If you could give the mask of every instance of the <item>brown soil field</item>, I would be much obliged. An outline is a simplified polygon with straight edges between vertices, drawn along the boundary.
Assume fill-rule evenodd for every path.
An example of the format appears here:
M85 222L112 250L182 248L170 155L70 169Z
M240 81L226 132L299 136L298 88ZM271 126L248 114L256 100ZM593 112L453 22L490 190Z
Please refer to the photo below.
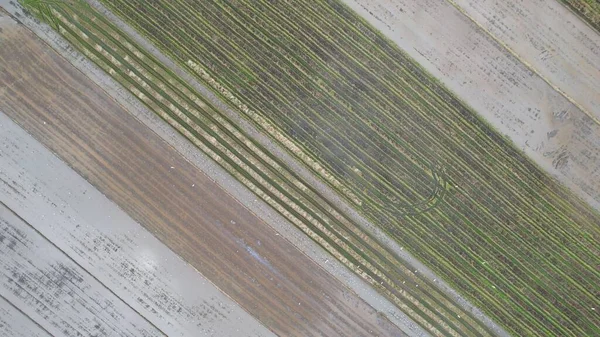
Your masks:
M303 254L265 223L251 213L149 129L124 110L99 88L21 25L2 26L0 36L0 109L135 219L238 303L277 334L287 336L361 336L404 335L401 331Z

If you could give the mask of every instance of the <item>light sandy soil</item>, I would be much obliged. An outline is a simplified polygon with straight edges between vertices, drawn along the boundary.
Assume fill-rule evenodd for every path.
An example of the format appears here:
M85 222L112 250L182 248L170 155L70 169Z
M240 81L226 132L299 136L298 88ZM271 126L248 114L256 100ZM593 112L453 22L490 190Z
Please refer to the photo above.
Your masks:
M580 109L524 64L449 2L444 0L343 0L398 45L499 131L510 139L540 166L600 211L600 126ZM565 90L571 88L573 96L588 83L597 82L599 78L593 75L579 76L579 72L587 72L599 65L598 52L595 48L597 36L585 33L589 40L582 36L568 40L541 38L535 23L541 17L527 12L522 12L532 23L521 25L519 33L509 34L515 41L515 48L521 52L520 57L530 59L529 64L544 65L535 70L545 77L558 81L553 84ZM564 34L570 34L577 37L577 29L585 30L586 25L569 20L557 20L543 22L557 30L569 22ZM527 35L544 42L538 46L550 51L541 56L535 47L528 46ZM508 11L493 18L494 24L511 26ZM558 7L552 18L574 18L569 11ZM578 103L594 108L594 97ZM554 55L555 60L547 59L532 61L547 54ZM596 86L583 91L599 94ZM473 6L484 2L460 1ZM577 60L582 58L586 60L582 69Z
M576 15L557 0L530 0L526 1L512 0L497 1L493 0L451 0L467 15L475 22L514 53L523 62L527 64L559 91L563 93L600 123L600 35Z
M125 337L146 336L165 336L162 332L136 312L50 242L8 208L0 203L0 289L2 297L19 308L53 335L75 336L79 334L91 336L115 333Z
M18 35L2 41L4 47L0 52L0 57L5 68L0 73L4 89L0 96L0 109L55 153L146 228L275 332L285 336L334 335L348 336L403 335L398 329L274 231L221 189L200 171L188 162L157 136L118 106L84 76L22 29L11 31L4 29L2 35Z
M0 201L24 220L11 226L27 237L26 241L32 243L25 249L17 245L0 255L0 261L4 266L13 265L24 256L34 263L20 265L15 271L38 279L59 265L73 274L89 274L92 278L78 278L77 287L95 291L94 298L99 303L125 303L130 307L112 308L118 315L129 319L141 315L168 336L239 336L242 330L245 336L272 336L271 332L252 317L205 278L132 219L74 171L0 111ZM61 314L36 320L52 332L55 324L79 322L83 329L89 330L96 324L93 319L83 322L65 306L54 300L54 310ZM16 290L17 283L0 286L0 292L22 310L34 315L31 310L40 306L15 294L8 286ZM71 291L58 298L72 297L85 304L90 302L79 293ZM53 262L48 263L43 273L37 273L33 266L49 259ZM0 221L15 218L10 211L3 210L0 215ZM6 248L12 245L6 238ZM11 328L20 328L14 323ZM42 286L36 291L44 291Z
M13 337L51 337L51 335L33 321L26 315L17 308L0 296L0 336Z

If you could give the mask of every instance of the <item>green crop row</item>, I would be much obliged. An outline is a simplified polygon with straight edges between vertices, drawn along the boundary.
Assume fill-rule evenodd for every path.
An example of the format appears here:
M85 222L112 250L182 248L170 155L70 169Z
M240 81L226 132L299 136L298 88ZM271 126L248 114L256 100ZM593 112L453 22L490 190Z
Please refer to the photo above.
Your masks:
M290 152L374 222L515 335L597 335L599 319L592 310L600 290L598 215L543 173L394 46L338 1L132 1L102 0L107 5L189 71ZM349 267L359 273L420 324L438 335L485 335L490 333L479 321L459 309L454 303L365 233L257 145L231 133L232 123L209 119L164 117L170 107L148 99L159 94L160 88L145 94L143 101L207 153L216 149L203 149L213 136L221 147L218 158L229 161L219 163ZM63 34L79 48L102 58L94 44L84 44L74 29L85 30L86 36L99 35L100 40L122 34L108 24L89 26L103 19L95 13L93 21L71 20L82 27L69 27L63 21ZM193 106L189 100L192 89L178 93L171 89L160 95L183 114ZM102 66L139 97L145 86L115 66ZM148 75L143 81L148 86L179 81L178 86L187 86L163 67L162 78ZM115 57L129 52L116 42L98 41ZM151 62L149 54L139 59L129 51L130 63ZM209 137L201 138L193 128L208 128ZM149 70L162 67L154 60ZM176 105L173 97L189 103Z

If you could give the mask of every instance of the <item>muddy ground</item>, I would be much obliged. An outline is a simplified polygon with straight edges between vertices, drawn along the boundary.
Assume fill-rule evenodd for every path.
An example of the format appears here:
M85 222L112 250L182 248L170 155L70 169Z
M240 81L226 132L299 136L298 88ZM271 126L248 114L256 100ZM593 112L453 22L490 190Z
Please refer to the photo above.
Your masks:
M0 82L3 88L0 94L0 109L14 120L173 250L276 333L283 335L402 335L398 329L274 231L246 209L199 170L189 163L156 135L126 112L66 61L43 45L26 30L4 28L0 57L4 68L0 73Z
M600 35L559 1L551 0L531 0L527 1L507 0L503 1L485 0L476 1L454 0L459 9L509 50L558 91L562 93L582 110L600 122Z

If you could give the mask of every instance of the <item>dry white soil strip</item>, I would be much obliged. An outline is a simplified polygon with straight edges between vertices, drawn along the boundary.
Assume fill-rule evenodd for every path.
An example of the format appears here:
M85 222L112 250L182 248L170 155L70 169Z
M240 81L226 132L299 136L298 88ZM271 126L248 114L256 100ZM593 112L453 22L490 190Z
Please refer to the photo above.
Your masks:
M551 86L447 0L343 0L393 41L482 116L498 130L512 141L539 165L600 211L600 126L585 113L554 88L569 89L572 96L591 81L598 82L598 76L578 76L600 66L597 47L598 35L582 33L589 38L551 38L564 25L572 25L563 34L577 37L576 28L587 29L569 18L574 16L565 9L551 17L560 19L543 23L553 27L551 32L530 31L544 25L535 23L542 16L523 13L522 32L507 35L516 39L521 59L529 59L528 63L542 66L535 70L544 77L555 80ZM497 26L509 25L509 10L488 19ZM547 55L554 55L555 60L531 60L545 56L535 51L541 46L548 51ZM537 47L529 46L528 36L541 40L540 35L544 36L544 44ZM585 92L595 91L596 98L600 88L596 85ZM475 1L460 1L475 6ZM582 58L587 60L585 64L576 63ZM490 5L486 9L497 8ZM530 1L521 1L521 5ZM583 106L585 101L577 103Z
M468 16L513 52L558 90L571 98L574 102L600 122L600 35L577 16L560 3L560 0L500 0L451 0Z
M0 295L15 306L19 308L33 320L37 322L53 335L76 336L100 336L116 334L124 336L163 336L163 333L140 316L55 246L5 206L0 203Z
M34 139L0 112L0 201L7 207L0 210L1 234L7 237L0 245L0 295L20 310L27 314L53 335L76 335L75 331L91 336L95 330L102 336L121 330L115 335L148 336L248 336L272 336L269 331L138 224Z
M16 307L2 297L0 297L0 337L52 337L48 332L38 325L25 314Z

